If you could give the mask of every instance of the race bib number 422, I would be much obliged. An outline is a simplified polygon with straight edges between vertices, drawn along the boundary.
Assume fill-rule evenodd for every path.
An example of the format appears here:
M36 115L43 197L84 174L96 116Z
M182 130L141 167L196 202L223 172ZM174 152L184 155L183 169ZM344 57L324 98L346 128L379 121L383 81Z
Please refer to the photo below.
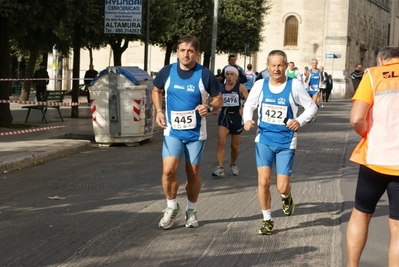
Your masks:
M262 121L268 123L275 124L284 125L284 120L287 116L287 112L288 108L287 106L283 106L266 104L262 103Z
M188 111L171 111L171 124L173 129L178 130L184 130L193 129L195 128L197 124L195 110L192 110Z

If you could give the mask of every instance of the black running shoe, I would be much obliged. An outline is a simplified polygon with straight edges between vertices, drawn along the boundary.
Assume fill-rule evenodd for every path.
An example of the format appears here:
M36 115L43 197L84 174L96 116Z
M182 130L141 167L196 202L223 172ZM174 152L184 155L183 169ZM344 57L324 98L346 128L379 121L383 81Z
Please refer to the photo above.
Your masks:
M262 223L262 227L259 229L258 234L261 235L271 235L274 229L274 224L272 220L270 219L268 220L264 220Z
M291 196L291 194L286 198L281 197L282 205L282 209L285 215L288 216L292 215L293 214L295 209L295 205Z

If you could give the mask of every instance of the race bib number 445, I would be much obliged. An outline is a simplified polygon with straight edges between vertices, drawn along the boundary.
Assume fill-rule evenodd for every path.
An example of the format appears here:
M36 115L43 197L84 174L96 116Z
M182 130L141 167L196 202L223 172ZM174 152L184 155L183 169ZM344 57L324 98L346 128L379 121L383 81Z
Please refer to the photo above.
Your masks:
M197 124L195 110L192 110L188 111L171 111L171 120L172 128L176 130L184 130L193 129L195 128Z
M262 112L263 110L262 117L262 121L268 123L275 124L284 125L284 120L287 116L287 113L288 107L286 106L272 105L263 103L262 106Z

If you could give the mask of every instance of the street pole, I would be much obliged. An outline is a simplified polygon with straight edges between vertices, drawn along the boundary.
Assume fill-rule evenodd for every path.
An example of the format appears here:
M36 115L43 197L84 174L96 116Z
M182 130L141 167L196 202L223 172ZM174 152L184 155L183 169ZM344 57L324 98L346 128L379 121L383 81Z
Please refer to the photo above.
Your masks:
M52 52L53 56L52 69L53 67L53 79L54 77L53 84L53 90L56 90L57 76L57 54L56 45L54 45L53 48Z
M212 35L211 54L211 68L210 68L213 73L215 73L215 55L216 51L217 35L217 30L218 12L218 0L214 0L214 13L213 20Z
M148 55L149 37L149 22L150 4L150 0L147 0L146 3L146 25L145 42L144 60L144 69L147 73L148 67Z

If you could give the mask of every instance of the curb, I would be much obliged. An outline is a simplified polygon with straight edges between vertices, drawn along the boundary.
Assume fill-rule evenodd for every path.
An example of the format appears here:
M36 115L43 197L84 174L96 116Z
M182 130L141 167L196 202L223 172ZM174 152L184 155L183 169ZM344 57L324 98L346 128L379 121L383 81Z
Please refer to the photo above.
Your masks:
M87 150L91 147L91 142L87 140L75 140L76 143L72 144L68 144L67 146L59 148L54 149L50 149L47 151L19 157L12 159L0 162L0 173L4 173L16 170L23 168L37 165L42 164L46 161L58 158L64 156L72 154L80 151ZM33 152L27 152L30 153L35 153Z

